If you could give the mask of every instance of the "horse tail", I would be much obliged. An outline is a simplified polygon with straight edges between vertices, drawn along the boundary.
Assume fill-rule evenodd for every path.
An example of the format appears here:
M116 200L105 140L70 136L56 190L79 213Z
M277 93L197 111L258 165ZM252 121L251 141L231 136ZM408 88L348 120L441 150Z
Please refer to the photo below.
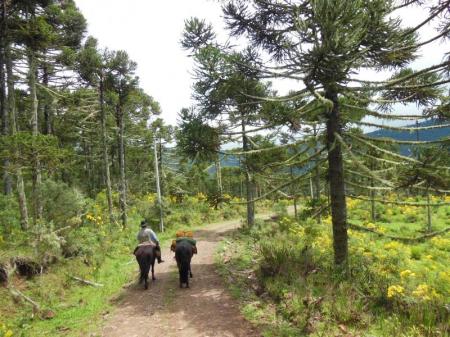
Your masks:
M179 268L179 272L180 282L183 283L188 284L190 265L192 254L192 246L189 242L181 242L177 243L175 251L176 260Z
M183 261L180 265L180 278L182 283L188 283L189 271L189 262L185 261Z

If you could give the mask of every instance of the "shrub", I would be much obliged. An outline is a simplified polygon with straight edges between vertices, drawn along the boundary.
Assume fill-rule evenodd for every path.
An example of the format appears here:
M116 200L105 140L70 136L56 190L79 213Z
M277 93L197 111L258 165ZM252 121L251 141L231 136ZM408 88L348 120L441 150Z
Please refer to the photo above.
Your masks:
M7 196L0 193L0 233L11 234L14 229L20 229L19 215L18 202L14 196Z
M41 191L42 199L42 203L44 211L44 218L53 222L55 228L59 228L68 225L69 219L79 216L85 211L89 203L88 201L78 189L69 186L62 182L56 182L50 179L43 182Z
M289 205L290 204L288 200L281 199L272 206L272 211L278 216L285 216L288 214L287 209L287 208Z

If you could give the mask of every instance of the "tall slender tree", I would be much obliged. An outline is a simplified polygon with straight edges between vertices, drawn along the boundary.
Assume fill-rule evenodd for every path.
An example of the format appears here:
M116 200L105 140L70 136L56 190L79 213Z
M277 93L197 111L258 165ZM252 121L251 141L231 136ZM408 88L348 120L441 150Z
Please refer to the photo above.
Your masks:
M101 134L102 149L103 165L105 180L109 217L111 223L114 223L113 208L112 187L111 182L110 163L108 149L108 139L106 123L106 108L105 95L106 89L105 85L106 63L107 60L101 54L97 46L97 40L91 37L89 37L86 41L78 57L78 71L83 79L92 86L97 89L98 93L99 111L99 118Z

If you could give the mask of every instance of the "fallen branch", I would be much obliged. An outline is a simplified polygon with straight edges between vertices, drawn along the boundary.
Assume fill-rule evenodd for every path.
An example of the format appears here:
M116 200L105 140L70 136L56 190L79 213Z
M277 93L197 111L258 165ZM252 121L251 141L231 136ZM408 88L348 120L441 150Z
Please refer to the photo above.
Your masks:
M320 215L330 207L330 205L326 204L328 205L324 205L320 207L317 211L310 216L310 218L315 218Z
M373 201L385 204L405 205L412 206L420 207L435 206L443 206L450 205L450 202L442 201L443 202L434 203L426 204L428 203L412 202L394 201L379 199L374 199L358 196L347 194L346 193L346 197L353 199L356 199L366 201Z
M418 237L399 237L386 234L378 232L372 229L357 225L348 223L349 228L360 231L369 232L381 237L385 237L390 239L407 243L415 243L420 242L426 239L429 239L436 236L450 232L450 227L448 227L442 230L430 233L428 233Z
M55 234L59 234L59 233L71 228L73 227L71 226L67 226L60 228L52 232Z
M102 287L105 285L98 283L97 283L90 281L82 279L78 277L72 276L69 277L84 284L96 287Z
M33 306L33 310L35 313L40 312L40 305L29 297L24 294L18 290L11 286L8 286L8 289L11 294L14 298L18 298L23 299L27 302L31 304Z

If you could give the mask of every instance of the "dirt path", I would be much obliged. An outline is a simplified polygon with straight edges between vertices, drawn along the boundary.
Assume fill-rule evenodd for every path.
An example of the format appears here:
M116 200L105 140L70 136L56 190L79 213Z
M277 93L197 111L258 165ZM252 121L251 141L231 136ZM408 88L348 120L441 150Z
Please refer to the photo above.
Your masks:
M168 249L162 251L165 263L156 266L155 271L156 281L151 284L150 289L144 292L143 287L134 286L127 290L114 313L106 320L102 333L104 337L155 337L176 336L185 337L261 336L241 315L236 302L227 293L221 278L215 271L214 264L214 253L218 243L224 236L232 231L239 225L239 221L230 221L211 225L204 229L195 232L195 237L198 241L198 254L192 259L192 270L194 274L190 289L179 289L178 276L173 255Z

